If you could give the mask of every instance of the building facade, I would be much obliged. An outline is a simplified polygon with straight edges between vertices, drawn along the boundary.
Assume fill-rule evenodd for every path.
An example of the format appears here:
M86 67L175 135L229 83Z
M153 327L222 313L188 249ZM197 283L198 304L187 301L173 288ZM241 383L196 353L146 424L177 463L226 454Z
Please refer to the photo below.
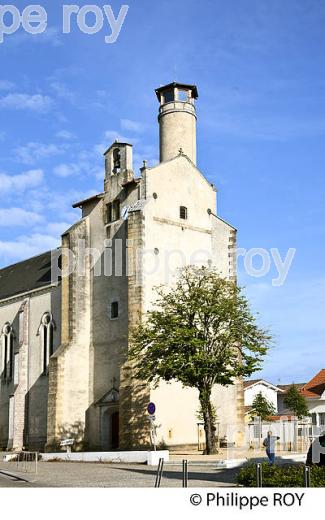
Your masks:
M129 331L143 313L151 307L155 298L154 286L173 284L178 268L187 265L212 265L226 278L236 280L236 229L217 215L216 190L196 167L196 110L197 88L193 85L174 83L155 90L159 103L160 163L150 168L145 161L138 177L133 171L132 144L114 142L105 153L105 175L103 192L73 205L82 210L81 218L63 234L61 248L7 268L0 271L1 380L0 393L0 447L19 449L23 447L52 450L57 447L62 438L74 438L78 447L95 450L144 448L150 444L150 423L146 409L150 401L155 402L158 441L171 446L195 445L198 441L197 416L199 405L197 392L175 383L161 384L156 390L134 379L132 366L128 361ZM243 437L244 413L243 382L239 380L227 387L214 387L213 398L217 411L220 435L226 435L239 445Z

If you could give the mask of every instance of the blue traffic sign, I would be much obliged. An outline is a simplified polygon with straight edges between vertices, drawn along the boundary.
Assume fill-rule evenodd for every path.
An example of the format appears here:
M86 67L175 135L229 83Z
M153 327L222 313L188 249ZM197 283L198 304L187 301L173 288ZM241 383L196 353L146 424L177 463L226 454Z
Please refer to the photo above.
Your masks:
M156 407L154 403L150 402L148 405L147 410L150 415L154 415L156 410Z

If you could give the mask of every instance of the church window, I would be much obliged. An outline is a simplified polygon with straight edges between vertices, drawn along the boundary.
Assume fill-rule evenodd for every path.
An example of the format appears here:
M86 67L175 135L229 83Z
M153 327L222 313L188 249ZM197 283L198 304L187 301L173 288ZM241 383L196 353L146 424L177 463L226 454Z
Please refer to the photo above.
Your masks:
M117 319L119 315L119 305L118 301L112 301L110 307L110 318L113 319Z
M120 172L121 166L121 161L120 150L117 148L116 147L113 151L113 165L114 165L113 169L113 173L115 174Z
M106 205L106 223L110 223L120 219L121 217L120 203L119 199L117 199L113 201L113 202Z
M2 340L2 375L3 379L7 381L12 379L13 374L14 356L14 337L11 325L8 323L6 323L3 329Z
M106 222L108 223L112 222L112 203L110 203L106 205Z
M42 360L42 372L47 374L48 370L49 360L53 353L54 349L53 343L54 341L54 327L55 325L52 316L49 312L46 312L41 319L41 323L39 329L39 334L41 338Z
M120 202L117 198L113 203L113 220L119 220L120 218Z
M179 101L185 102L188 101L188 91L183 90L179 90L178 93L178 97Z
M187 207L183 206L180 206L180 217L181 219L185 219L185 221L188 217L188 212Z
M174 91L172 90L167 90L166 92L165 90L164 97L164 102L167 103L173 101L174 101Z

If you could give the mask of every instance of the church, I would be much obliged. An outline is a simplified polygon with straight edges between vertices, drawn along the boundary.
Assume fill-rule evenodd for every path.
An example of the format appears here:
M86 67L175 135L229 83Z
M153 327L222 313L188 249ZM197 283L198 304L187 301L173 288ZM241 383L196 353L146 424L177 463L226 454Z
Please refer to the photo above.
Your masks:
M133 171L132 144L115 141L104 154L105 167L103 191L85 200L74 202L73 207L81 210L80 218L61 236L61 247L0 270L0 449L57 450L62 439L74 438L76 449L98 451L144 449L150 445L150 425L147 408L149 402L155 403L158 444L172 448L197 445L203 433L198 417L199 403L195 389L184 389L179 383L161 384L156 390L134 380L128 359L129 331L143 313L151 307L155 297L154 286L171 285L179 266L195 264L213 265L225 278L236 280L236 229L217 215L216 190L196 166L197 86L173 82L155 90L159 105L160 162L151 168L145 160L138 174ZM244 423L243 382L239 380L229 387L214 387L213 402L217 411L218 433L238 445L242 442Z

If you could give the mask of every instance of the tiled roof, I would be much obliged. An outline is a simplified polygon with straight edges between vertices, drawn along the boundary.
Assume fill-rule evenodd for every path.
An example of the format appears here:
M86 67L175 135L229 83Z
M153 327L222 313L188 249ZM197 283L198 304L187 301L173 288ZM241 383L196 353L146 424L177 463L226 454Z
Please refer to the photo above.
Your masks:
M300 393L304 396L308 398L318 398L322 395L325 390L325 369L322 369L313 378L300 389Z

